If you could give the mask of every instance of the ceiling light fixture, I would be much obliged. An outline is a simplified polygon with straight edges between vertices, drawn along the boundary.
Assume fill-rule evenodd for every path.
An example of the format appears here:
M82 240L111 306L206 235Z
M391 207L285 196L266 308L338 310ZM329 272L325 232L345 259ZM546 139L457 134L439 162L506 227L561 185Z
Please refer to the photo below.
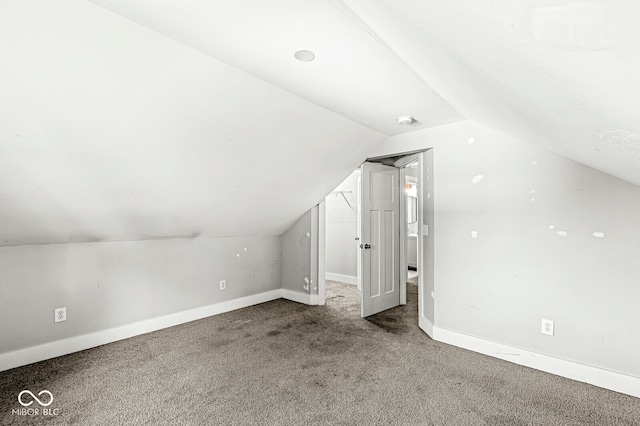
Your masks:
M410 116L406 115L408 116L399 116L398 119L398 124L403 125L409 125L415 122L416 121L414 117Z
M298 60L304 62L310 62L314 60L315 56L315 55L312 51L308 50L300 50L296 52L295 51L294 57Z

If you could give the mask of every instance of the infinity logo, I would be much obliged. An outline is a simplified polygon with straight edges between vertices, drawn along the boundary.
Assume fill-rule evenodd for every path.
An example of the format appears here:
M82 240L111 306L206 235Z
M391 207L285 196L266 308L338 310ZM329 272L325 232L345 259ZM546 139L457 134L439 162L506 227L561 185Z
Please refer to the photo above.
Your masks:
M33 402L32 400L27 403L22 401L22 397L24 394L28 394L37 402L42 406L46 407L52 404L53 400L53 394L47 390L43 390L38 393L38 396L40 396L47 393L50 399L48 403L43 403L38 397L28 390L24 390L18 394L18 400L22 406L26 407L30 406Z

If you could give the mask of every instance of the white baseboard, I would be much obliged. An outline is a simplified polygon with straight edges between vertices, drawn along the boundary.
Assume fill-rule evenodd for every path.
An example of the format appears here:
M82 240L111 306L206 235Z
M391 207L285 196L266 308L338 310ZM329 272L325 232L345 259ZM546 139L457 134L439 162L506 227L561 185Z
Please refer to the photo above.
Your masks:
M640 398L640 378L574 362L506 345L482 339L434 326L433 331L433 339L442 342L511 362L564 377Z
M0 371L6 370L83 350L196 320L265 302L282 298L310 305L318 305L319 296L283 289L279 289L262 293L143 321L116 328L70 338L6 353L0 355ZM482 339L434 326L427 318L419 317L420 327L435 340L553 374L587 383L640 398L640 378L561 359Z
M11 352L0 354L0 371L2 371L21 366L68 354L158 330L215 315L278 299L283 297L280 289L270 291L172 314L135 323L116 328L78 336L52 342Z
M282 298L292 301L300 303L310 305L310 294L306 293L299 292L287 289L281 289L280 292Z
M357 277L353 276L345 275L334 273L326 272L325 275L325 279L327 280L336 281L349 284L356 285L357 285Z
M281 297L285 299L304 304L311 305L319 305L319 295L312 295L287 289L280 289Z
M422 316L419 316L419 327L430 337L435 340L434 337L434 326L432 322L426 318Z

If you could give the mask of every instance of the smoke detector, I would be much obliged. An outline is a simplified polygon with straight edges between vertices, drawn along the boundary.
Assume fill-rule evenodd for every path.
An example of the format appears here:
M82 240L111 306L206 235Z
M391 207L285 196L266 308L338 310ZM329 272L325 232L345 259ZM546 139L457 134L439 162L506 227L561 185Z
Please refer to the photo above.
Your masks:
M398 124L403 125L409 125L415 122L416 121L414 117L407 115L405 116L399 116L397 120L398 120Z

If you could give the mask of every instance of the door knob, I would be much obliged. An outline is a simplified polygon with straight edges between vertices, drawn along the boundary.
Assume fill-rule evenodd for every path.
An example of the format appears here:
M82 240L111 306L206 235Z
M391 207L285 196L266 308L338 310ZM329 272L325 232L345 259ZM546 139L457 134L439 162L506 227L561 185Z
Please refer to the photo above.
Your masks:
M364 244L364 249L369 249L372 247L368 244Z

